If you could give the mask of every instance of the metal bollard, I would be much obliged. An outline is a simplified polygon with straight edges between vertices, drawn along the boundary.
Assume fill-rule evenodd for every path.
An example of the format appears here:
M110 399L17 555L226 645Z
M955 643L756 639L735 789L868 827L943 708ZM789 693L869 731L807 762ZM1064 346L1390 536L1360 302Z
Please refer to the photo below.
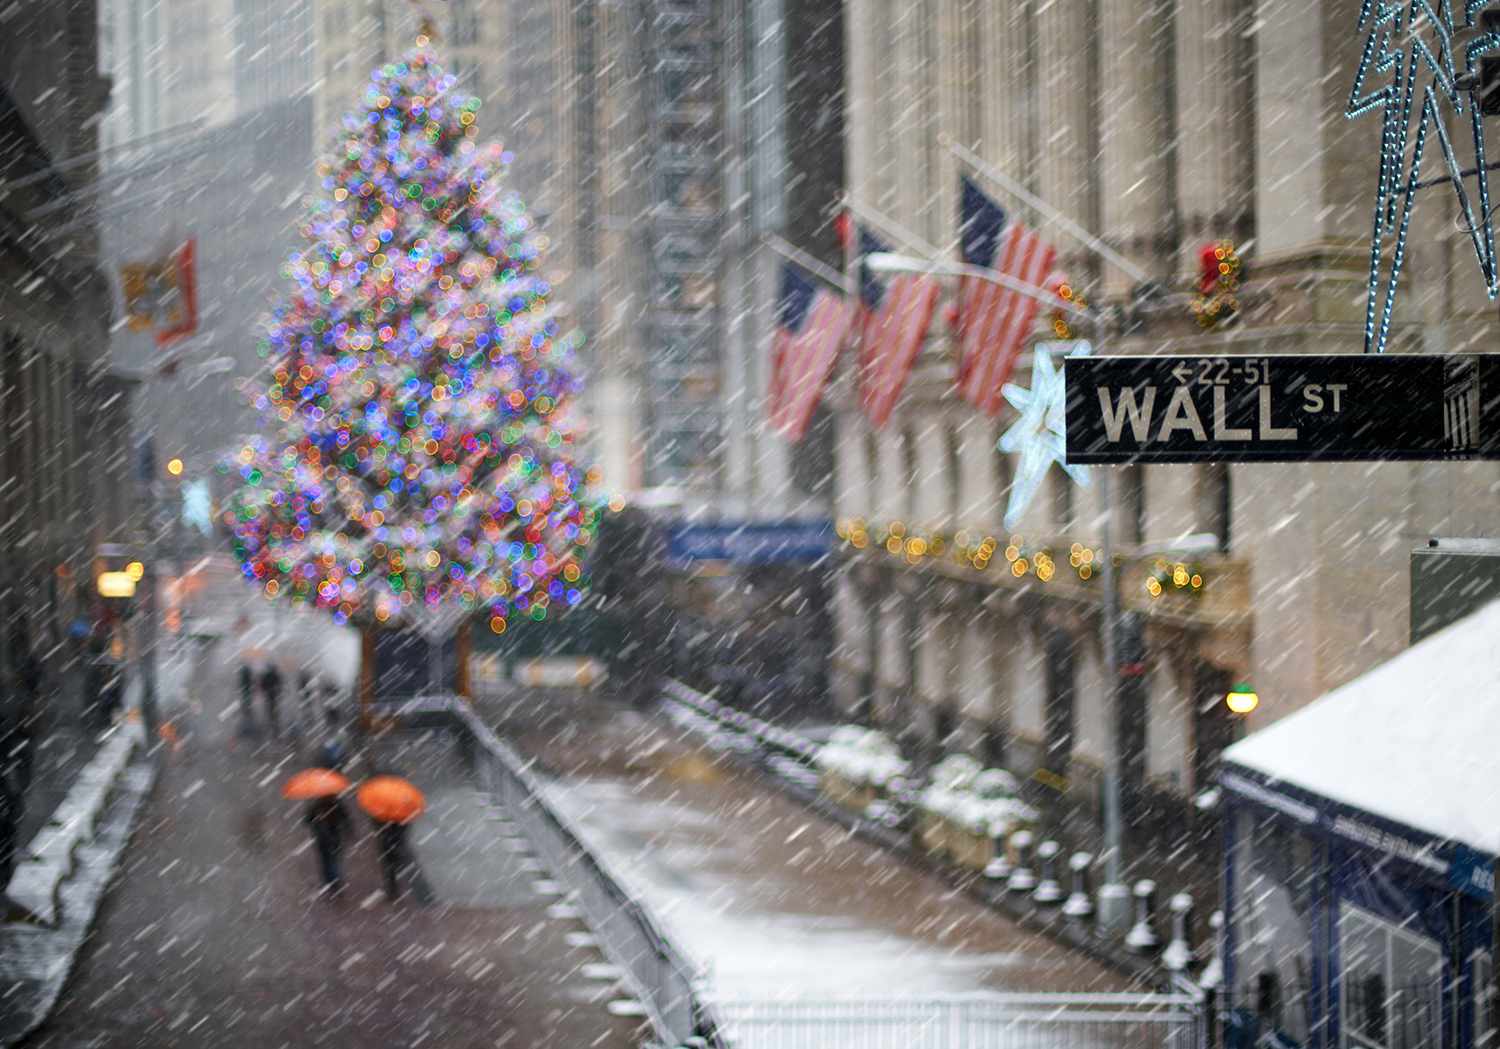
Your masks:
M1008 850L1008 844L1009 836L1004 832L994 835L993 858L987 863L984 869L985 878L994 881L1007 881L1013 871L1013 867Z
M1136 883L1132 892L1135 903L1135 923L1125 937L1125 946L1138 953L1148 953L1160 947L1160 938L1155 928L1156 910L1156 883L1145 878Z
M1172 917L1172 937L1162 956L1163 963L1168 970L1175 973L1185 972L1192 964L1194 957L1190 941L1194 902L1190 894L1183 892L1174 895L1169 901L1169 911Z
M1033 901L1039 904L1050 905L1059 902L1063 895L1058 876L1057 868L1061 847L1055 840L1046 840L1038 847L1037 852L1041 874L1040 880L1032 894Z
M1210 916L1209 923L1213 940L1213 953L1210 960L1204 968L1199 978L1199 986L1206 991L1212 992L1220 990L1223 984L1223 933L1224 917L1222 911L1216 910Z
M1030 831L1020 830L1010 836L1009 843L1013 851L1013 867L1007 882L1007 890L1015 892L1029 892L1036 887L1037 881L1035 874L1031 867L1031 851L1033 836Z
M1061 909L1065 916L1082 919L1091 916L1094 910L1091 881L1092 854L1084 852L1074 852L1070 858L1069 863L1071 878L1071 893Z

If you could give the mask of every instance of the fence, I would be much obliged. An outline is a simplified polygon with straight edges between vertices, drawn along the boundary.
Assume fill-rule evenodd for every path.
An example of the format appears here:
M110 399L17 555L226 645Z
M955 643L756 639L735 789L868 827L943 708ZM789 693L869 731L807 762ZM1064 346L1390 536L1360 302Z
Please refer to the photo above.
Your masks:
M975 994L918 998L745 1000L717 999L712 1003L725 1034L737 1049L1200 1049L1207 1035L1197 997L1186 995L1160 994Z
M699 999L693 967L660 930L653 916L626 893L619 878L587 848L565 818L546 803L543 790L522 759L484 724L464 701L435 695L394 706L388 711L407 721L430 720L457 724L480 787L501 801L553 874L568 890L568 901L576 906L610 961L619 969L631 993L641 1002L660 1040L678 1046L696 1037L705 1049L729 1049L706 1005Z

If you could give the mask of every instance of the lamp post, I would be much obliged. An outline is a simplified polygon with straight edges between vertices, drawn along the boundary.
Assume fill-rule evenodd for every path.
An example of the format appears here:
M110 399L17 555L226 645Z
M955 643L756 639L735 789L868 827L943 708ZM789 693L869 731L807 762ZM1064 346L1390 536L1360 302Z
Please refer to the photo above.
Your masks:
M1118 657L1118 636L1121 619L1112 538L1114 512L1110 471L1100 471L1100 494L1105 510L1102 541L1103 563L1100 582L1104 590L1102 613L1102 641L1109 716L1115 728L1116 739L1104 774L1104 823L1106 882L1100 889L1097 918L1100 928L1112 933L1122 932L1130 919L1131 898L1123 879L1123 820L1121 794L1120 725L1120 663ZM1101 318L1097 313L998 271L963 263L922 259L885 252L864 254L861 260L873 273L911 273L974 278L994 283L1051 307L1098 323Z

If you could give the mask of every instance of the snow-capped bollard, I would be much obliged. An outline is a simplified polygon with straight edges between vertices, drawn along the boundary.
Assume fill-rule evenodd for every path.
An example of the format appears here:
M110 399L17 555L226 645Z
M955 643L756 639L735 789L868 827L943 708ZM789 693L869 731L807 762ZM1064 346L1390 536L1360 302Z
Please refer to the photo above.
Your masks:
M1200 987L1207 992L1216 992L1222 988L1223 980L1223 933L1224 919L1222 911L1216 910L1210 916L1209 923L1213 940L1213 954L1200 975L1198 982Z
M1031 867L1031 851L1033 836L1030 831L1020 830L1010 836L1009 845L1013 853L1013 867L1007 882L1007 890L1014 892L1029 892L1035 888L1037 883L1036 875Z
M1168 904L1172 919L1172 937L1163 954L1163 963L1168 970L1175 973L1185 972L1192 964L1194 957L1190 940L1194 903L1192 896L1185 892L1173 895Z
M1071 893L1063 905L1062 912L1065 916L1081 919L1089 917L1094 911L1091 881L1092 855L1085 852L1075 852L1070 856L1069 865L1071 880Z
M1160 947L1160 939L1155 927L1156 911L1156 883L1144 878L1136 883L1132 892L1135 903L1135 923L1125 937L1125 946L1138 953L1148 953Z
M1007 882L1013 870L1008 847L1009 836L1003 831L994 835L993 857L986 865L984 869L984 875L987 880Z
M1063 895L1058 875L1058 859L1062 847L1054 840L1046 840L1038 847L1037 853L1041 874L1040 880L1032 894L1033 901L1039 904L1050 905L1059 902Z

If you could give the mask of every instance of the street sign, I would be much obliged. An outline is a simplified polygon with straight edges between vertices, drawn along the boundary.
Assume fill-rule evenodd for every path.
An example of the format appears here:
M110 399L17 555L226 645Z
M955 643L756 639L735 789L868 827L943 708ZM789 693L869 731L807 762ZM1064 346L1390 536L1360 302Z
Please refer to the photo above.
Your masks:
M1452 355L1315 355L1186 357L1110 356L1065 359L1067 462L1085 464L1198 462L1431 460L1500 459L1500 355L1456 354Z
M679 523L670 527L667 536L667 558L676 565L701 561L729 562L745 565L789 564L810 564L827 556L833 548L833 528L828 520L811 521Z

